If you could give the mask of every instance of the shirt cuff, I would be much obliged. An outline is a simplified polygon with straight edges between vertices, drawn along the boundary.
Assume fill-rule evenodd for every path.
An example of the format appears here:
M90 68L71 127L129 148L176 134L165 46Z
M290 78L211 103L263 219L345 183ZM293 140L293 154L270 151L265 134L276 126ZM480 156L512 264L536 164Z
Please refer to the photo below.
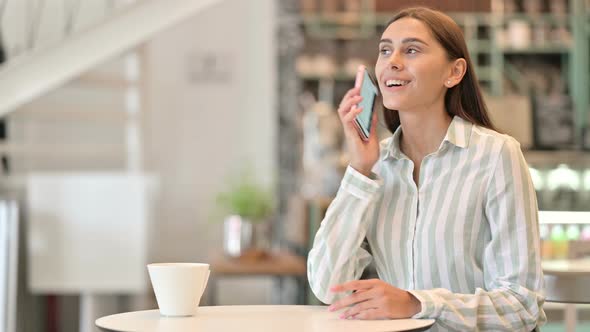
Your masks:
M378 191L382 184L382 180L376 174L372 172L368 177L359 172L349 165L346 170L341 184L341 188L360 198L365 199L369 198Z
M415 319L426 318L437 318L435 313L438 311L436 307L437 303L432 297L426 290L409 290L408 292L417 298L421 304L421 311L411 317Z

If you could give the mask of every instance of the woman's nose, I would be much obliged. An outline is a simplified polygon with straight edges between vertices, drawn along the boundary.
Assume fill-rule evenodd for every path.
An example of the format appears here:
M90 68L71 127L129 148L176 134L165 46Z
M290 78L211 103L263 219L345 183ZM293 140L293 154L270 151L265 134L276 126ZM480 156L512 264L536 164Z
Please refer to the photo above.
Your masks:
M392 70L399 70L403 69L403 63L402 58L398 52L397 51L393 53L389 60L389 65Z

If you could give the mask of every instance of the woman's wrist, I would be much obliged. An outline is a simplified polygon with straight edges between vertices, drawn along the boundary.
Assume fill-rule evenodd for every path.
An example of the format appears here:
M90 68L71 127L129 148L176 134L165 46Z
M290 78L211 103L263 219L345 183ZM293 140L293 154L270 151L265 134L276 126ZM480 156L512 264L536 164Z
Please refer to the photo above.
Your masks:
M351 163L350 165L353 169L367 177L370 177L371 171L372 168L370 168L354 165L356 164Z
M410 304L411 312L410 317L414 316L415 315L420 312L421 312L422 308L421 302L411 293L409 292L407 292L410 298L411 306Z

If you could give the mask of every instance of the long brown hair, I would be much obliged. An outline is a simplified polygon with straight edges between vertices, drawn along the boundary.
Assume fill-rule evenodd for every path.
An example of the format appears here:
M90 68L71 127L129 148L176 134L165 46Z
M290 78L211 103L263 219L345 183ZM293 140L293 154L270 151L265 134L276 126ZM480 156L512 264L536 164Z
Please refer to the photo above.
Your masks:
M460 83L449 89L445 95L445 107L447 112L451 117L455 115L459 116L464 119L477 125L491 129L496 130L491 121L488 115L487 108L483 99L481 92L468 50L460 27L447 15L439 11L424 7L412 7L400 11L388 22L384 30L391 24L400 19L408 17L422 21L430 30L433 35L446 51L447 56L450 61L461 58L465 59L467 66L466 72ZM388 129L393 133L400 125L400 120L398 111L384 108L384 118Z

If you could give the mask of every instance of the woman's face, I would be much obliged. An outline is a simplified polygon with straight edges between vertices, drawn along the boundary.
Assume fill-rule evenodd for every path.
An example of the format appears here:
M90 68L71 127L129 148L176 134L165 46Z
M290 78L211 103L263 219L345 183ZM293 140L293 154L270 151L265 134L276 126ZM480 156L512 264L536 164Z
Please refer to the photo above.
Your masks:
M446 52L434 38L429 29L423 22L413 18L406 17L398 20L389 25L383 34L379 46L379 56L376 64L375 71L379 87L383 97L383 103L386 108L402 112L418 109L427 109L440 103L444 104L445 85L451 73L451 62L447 58Z

